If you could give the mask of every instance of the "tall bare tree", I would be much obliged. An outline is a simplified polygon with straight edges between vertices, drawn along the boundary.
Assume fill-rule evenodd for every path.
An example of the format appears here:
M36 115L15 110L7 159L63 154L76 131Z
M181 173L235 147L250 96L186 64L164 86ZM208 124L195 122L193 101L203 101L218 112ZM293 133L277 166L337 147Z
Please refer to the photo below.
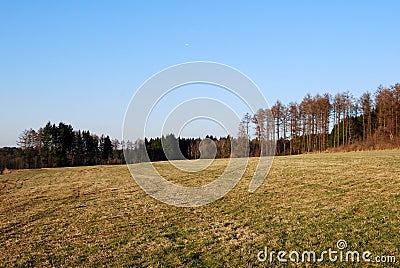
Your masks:
M372 137L372 102L371 95L369 92L365 92L367 93L362 94L359 101L360 107L362 112L363 128L363 137L362 137L364 141Z
M299 141L300 131L300 118L299 105L295 102L291 102L289 105L288 111L289 115L290 136L290 149L291 147L290 153L296 153L296 154L300 153Z

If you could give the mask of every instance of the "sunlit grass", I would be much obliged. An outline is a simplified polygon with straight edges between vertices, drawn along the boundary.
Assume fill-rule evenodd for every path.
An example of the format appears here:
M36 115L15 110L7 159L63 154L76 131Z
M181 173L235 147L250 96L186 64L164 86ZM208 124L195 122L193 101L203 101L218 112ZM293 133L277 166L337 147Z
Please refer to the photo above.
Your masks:
M261 187L253 195L247 191L255 166L255 159L251 160L244 177L235 188L220 200L205 206L194 208L177 208L159 202L144 193L131 177L126 166L104 166L32 170L20 171L0 176L0 266L158 266L243 267L270 265L257 261L257 253L266 246L272 250L312 250L320 252L334 246L339 239L347 240L349 250L369 250L375 255L396 255L400 261L400 251L400 150L386 151L302 155L275 158L271 172ZM182 174L167 163L155 163L156 168L170 180L183 185L201 185L219 176L226 165L226 159L215 160L208 172ZM323 262L321 266L346 267L349 263L337 263ZM280 265L276 260L272 265Z

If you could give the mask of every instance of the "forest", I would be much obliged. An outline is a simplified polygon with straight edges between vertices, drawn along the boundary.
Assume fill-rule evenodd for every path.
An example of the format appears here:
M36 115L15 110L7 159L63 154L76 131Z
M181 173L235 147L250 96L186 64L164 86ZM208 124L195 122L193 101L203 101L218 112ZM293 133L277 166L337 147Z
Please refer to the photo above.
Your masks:
M18 147L10 147L0 148L0 174L3 170L12 169L94 165L115 164L125 164L124 149L129 159L129 163L136 163L146 161L161 161L166 160L168 155L170 159L196 159L200 157L201 143L205 138L214 142L216 150L210 157L223 158L244 156L231 153L231 145L246 141L247 151L250 156L260 156L262 140L277 140L275 155L286 155L330 151L350 151L400 148L400 83L387 87L379 86L374 93L366 92L357 99L348 91L337 94L333 96L327 93L313 96L307 94L300 103L292 102L286 105L278 101L269 109L261 108L253 114L245 114L238 128L237 136L218 137L208 136L201 138L188 138L176 137L172 134L161 137L132 141L120 141L104 135L99 136L89 131L74 130L72 126L61 122L57 125L49 122L43 127L37 130L31 129L24 130L18 138ZM178 144L179 153L174 146L174 142ZM148 157L142 153L146 149ZM207 155L207 150L201 152Z
M275 123L277 142L277 155L297 154L310 152L367 150L399 148L400 144L400 83L386 88L380 85L373 95L368 92L364 93L357 99L349 92L339 93L333 96L329 94L311 96L307 94L300 103L292 102L285 106L278 100L271 108ZM260 125L254 116L252 120L257 129ZM259 118L263 118L265 111L259 110L256 115L260 113Z

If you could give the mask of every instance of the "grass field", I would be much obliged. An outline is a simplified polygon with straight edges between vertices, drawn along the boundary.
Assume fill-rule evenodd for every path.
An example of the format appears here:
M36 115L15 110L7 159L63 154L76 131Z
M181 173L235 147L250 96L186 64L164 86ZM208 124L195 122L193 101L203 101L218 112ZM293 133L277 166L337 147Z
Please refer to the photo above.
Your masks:
M331 262L326 259L320 263L280 263L275 257L272 263L257 261L257 254L267 246L270 251L300 251L311 250L318 253L331 248L336 251L336 241L347 240L347 249L355 251L372 251L372 257L393 255L397 257L397 262L386 266L400 266L400 150L384 151L322 154L315 154L275 158L271 172L261 187L253 195L247 191L255 162L253 158L244 177L234 189L221 199L205 206L194 208L179 208L164 204L148 196L132 179L126 166L101 166L17 171L0 177L0 266L86 266L174 267L178 266L205 267L297 266L312 267L385 266L377 263L362 263ZM156 167L171 180L183 185L200 184L214 179L224 168L227 160L216 160L208 173L190 174L180 174L167 163L155 163Z

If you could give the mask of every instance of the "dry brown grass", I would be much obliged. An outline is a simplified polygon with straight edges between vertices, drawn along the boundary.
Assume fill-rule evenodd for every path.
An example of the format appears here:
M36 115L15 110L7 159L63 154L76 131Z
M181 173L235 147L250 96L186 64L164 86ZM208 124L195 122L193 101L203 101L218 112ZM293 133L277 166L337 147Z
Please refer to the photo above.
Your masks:
M338 239L346 239L351 250L370 250L376 255L396 255L400 262L400 239L398 235L400 227L400 150L388 151L316 154L276 158L270 173L263 185L253 194L246 191L256 162L252 160L244 177L234 189L221 199L206 206L195 208L177 208L159 202L144 193L131 177L126 166L105 166L27 170L0 176L0 266L69 266L162 266L237 267L264 266L270 263L259 263L256 254L266 246L273 250L314 250L318 252L334 247ZM170 179L185 185L199 184L218 175L227 163L222 160L216 160L209 173L189 174L180 174L167 163L155 163L158 169L168 175ZM348 264L323 262L323 266L348 266ZM276 261L271 265L279 265Z

